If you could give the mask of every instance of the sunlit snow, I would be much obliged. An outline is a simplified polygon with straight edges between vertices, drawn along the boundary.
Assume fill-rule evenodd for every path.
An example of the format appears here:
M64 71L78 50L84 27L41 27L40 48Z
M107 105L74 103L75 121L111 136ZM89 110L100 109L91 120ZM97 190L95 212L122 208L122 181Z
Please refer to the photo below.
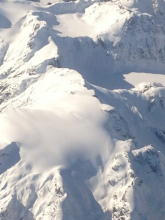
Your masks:
M87 220L156 220L165 219L165 193L164 189L165 179L165 81L164 76L165 68L165 4L163 0L156 1L124 0L99 1L95 0L61 1L23 1L5 0L0 2L0 170L0 220Z

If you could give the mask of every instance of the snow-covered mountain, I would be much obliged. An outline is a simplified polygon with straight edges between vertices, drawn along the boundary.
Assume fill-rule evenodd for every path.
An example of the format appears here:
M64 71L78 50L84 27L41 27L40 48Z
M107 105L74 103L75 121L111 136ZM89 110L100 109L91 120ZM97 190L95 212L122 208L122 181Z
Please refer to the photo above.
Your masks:
M62 1L14 1L0 0L0 7L0 220L118 220L156 220L165 219L165 123L165 80L164 76L165 58L165 2L161 0L121 0L99 1L94 0Z

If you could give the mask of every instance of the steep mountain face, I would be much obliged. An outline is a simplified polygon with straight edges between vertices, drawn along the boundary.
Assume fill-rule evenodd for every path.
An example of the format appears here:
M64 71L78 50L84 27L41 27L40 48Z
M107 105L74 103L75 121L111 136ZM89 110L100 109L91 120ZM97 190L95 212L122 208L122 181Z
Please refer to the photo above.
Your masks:
M7 220L49 220L53 219L62 220L98 220L146 220L156 220L165 219L165 192L164 188L165 180L165 86L165 81L161 80L164 72L165 52L165 4L163 0L145 1L138 0L84 1L59 1L49 2L45 0L40 2L22 1L0 1L0 147L0 220ZM146 76L144 82L135 86L141 75L141 71ZM131 83L126 77L133 71L135 83Z

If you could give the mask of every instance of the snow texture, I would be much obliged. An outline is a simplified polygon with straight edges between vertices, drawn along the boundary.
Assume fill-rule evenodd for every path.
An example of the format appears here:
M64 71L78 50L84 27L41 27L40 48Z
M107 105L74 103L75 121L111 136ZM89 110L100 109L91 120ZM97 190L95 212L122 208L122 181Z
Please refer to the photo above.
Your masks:
M56 0L50 1L2 0L0 4L0 168L0 220L78 220L156 220L165 219L165 123L165 81L164 77L165 57L165 4L163 0L119 0L99 1L84 0L68 1Z

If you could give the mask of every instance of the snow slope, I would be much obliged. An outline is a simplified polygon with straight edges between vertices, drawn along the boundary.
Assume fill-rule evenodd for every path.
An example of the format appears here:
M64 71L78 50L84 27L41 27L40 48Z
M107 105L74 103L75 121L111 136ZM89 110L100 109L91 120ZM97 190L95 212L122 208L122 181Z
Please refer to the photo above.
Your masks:
M124 0L98 1L55 1L50 3L45 0L37 1L5 1L0 1L0 128L0 220L7 220L49 220L53 219L62 220L106 220L110 219L117 220L156 220L165 219L165 193L164 189L165 179L165 152L164 148L165 140L165 86L164 75L165 38L164 14L165 4L163 0L129 1Z

